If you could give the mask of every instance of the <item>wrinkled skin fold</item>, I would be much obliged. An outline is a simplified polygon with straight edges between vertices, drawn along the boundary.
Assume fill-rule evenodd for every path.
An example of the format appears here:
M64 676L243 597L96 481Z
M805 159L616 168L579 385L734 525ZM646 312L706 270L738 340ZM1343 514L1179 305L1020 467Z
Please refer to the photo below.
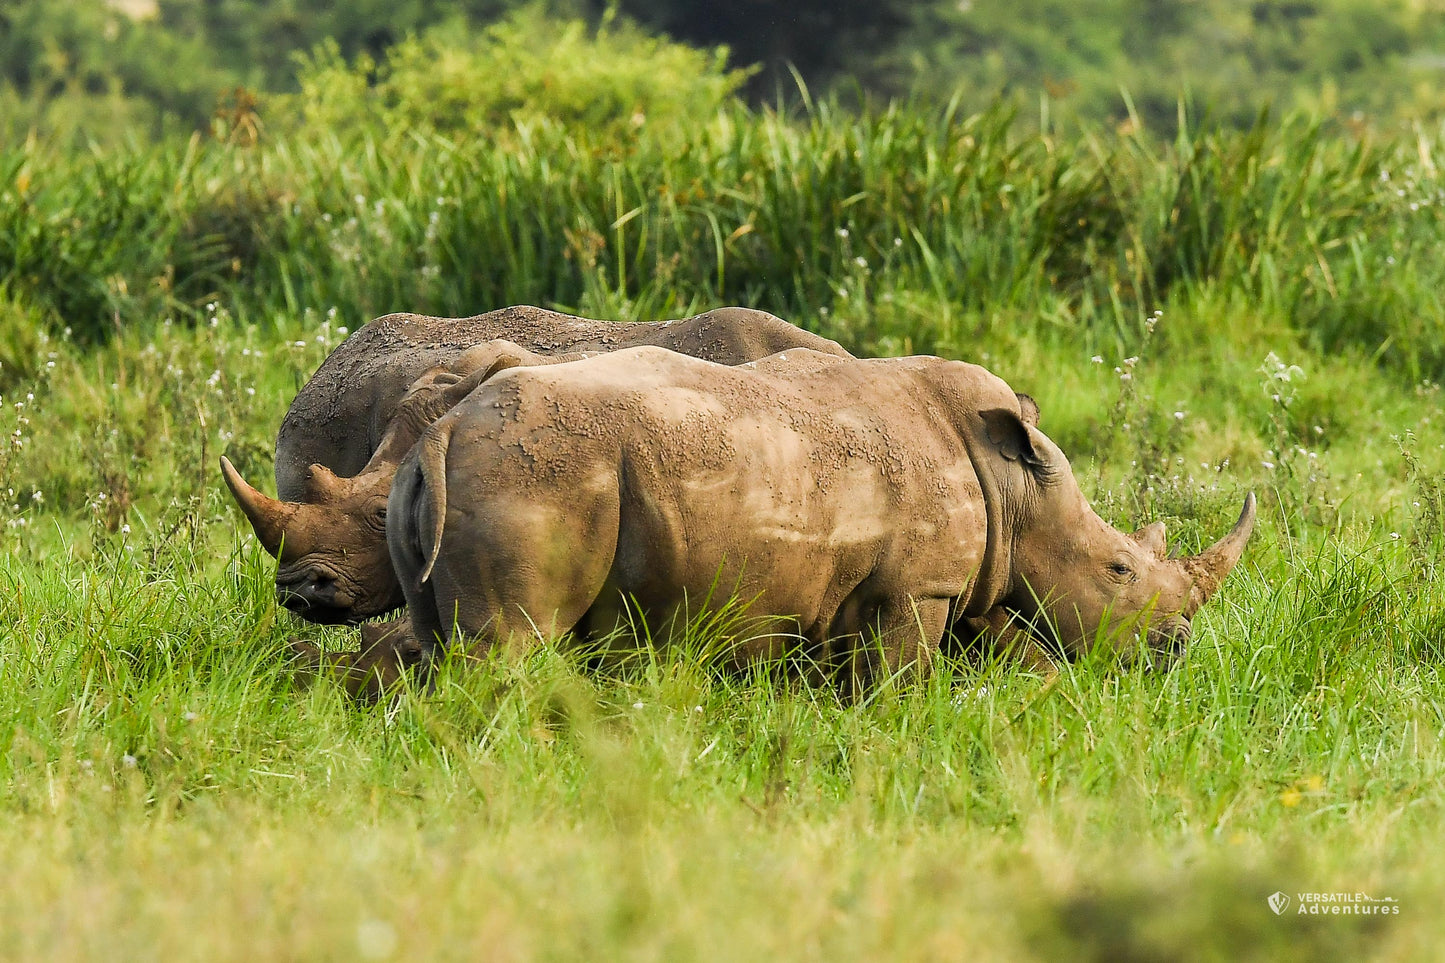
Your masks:
M642 347L550 366L512 368L486 381L428 428L397 469L387 507L386 536L411 614L405 656L423 667L443 648L460 642L478 655L497 645L515 649L569 631L587 639L610 632L623 620L624 598L637 606L659 645L726 587L750 601L751 630L732 640L735 661L778 655L780 639L793 639L805 661L857 690L904 668L925 671L946 630L1016 632L1019 624L1045 625L1064 652L1085 652L1098 640L1165 665L1185 649L1191 619L1238 561L1253 528L1255 509L1250 495L1233 530L1207 551L1188 558L1169 558L1162 524L1127 534L1108 526L1087 504L1061 451L1037 428L1038 408L983 368L934 358L851 360L788 351L789 358L729 368ZM389 642L369 650L375 659L388 659Z

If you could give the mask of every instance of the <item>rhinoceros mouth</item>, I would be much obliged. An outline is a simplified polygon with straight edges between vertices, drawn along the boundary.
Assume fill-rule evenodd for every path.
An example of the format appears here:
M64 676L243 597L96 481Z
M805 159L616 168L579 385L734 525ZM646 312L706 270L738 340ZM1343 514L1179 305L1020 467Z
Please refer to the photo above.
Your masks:
M364 616L356 612L356 597L349 584L335 573L322 566L309 564L296 570L277 572L276 589L278 603L308 621L323 624L350 624L361 621Z
M1191 624L1187 619L1176 615L1142 627L1137 625L1130 629L1120 629L1108 635L1115 643L1113 650L1125 665L1143 664L1153 669L1167 671L1177 665L1185 656L1192 634ZM1056 625L1042 612L1030 618L1022 612L1006 606L1005 610L1012 616L1011 626L1034 642L1051 658L1060 663L1075 663L1085 656L1085 651L1077 646L1066 644Z
M1190 622L1181 618L1174 618L1149 627L1144 640L1144 655L1155 668L1166 670L1172 668L1182 660L1187 650L1192 634Z
M294 592L278 592L278 601L288 610L310 622L318 624L339 625L350 625L359 623L363 619L350 608L332 605L310 599Z

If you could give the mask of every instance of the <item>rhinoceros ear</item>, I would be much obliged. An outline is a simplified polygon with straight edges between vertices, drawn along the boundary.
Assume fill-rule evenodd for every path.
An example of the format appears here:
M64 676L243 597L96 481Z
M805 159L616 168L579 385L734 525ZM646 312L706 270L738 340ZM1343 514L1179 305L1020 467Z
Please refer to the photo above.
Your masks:
M1011 461L1021 461L1027 464L1039 464L1040 460L1029 431L1029 427L1017 412L1002 408L979 411L987 439L1004 458Z
M1024 393L1016 393L1020 408L1021 420L1027 425L1037 428L1040 418L1040 409L1035 399Z
M978 412L983 424L985 438L1005 460L1020 462L1042 483L1050 483L1059 476L1062 456L1048 439L1025 421L1018 412L1002 408Z

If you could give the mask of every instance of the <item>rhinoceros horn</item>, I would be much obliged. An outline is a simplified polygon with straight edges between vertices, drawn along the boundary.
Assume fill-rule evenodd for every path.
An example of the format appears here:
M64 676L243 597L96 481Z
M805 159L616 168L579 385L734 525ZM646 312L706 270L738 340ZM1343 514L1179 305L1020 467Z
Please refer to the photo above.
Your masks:
M279 556L286 526L300 505L284 502L271 498L249 485L226 457L222 456L220 462L224 478L233 496L252 525L258 539L267 552L274 556Z
M1256 515L1256 505L1254 493L1249 493L1246 498L1239 518L1229 533L1212 546L1199 554L1181 560L1183 567L1193 580L1190 601L1184 612L1186 617L1192 617L1221 585L1230 571L1238 561L1252 532Z

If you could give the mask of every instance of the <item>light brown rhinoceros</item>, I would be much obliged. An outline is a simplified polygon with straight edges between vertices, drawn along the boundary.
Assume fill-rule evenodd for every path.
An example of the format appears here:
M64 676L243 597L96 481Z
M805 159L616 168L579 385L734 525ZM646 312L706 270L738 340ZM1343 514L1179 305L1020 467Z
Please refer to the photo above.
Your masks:
M390 565L383 534L386 495L394 466L423 430L479 382L504 367L541 363L634 345L655 345L729 365L751 360L788 348L803 346L831 356L850 357L841 347L762 311L727 307L676 321L634 323L588 320L522 305L463 320L394 314L369 323L332 353L292 403L278 438L276 468L279 499L271 499L247 483L226 458L222 460L223 477L265 549L280 560L276 580L279 601L304 618L321 623L355 623L394 609L404 600Z
M731 595L748 602L748 629L735 640L739 659L775 654L794 644L806 659L862 684L904 664L926 666L951 622L980 628L1010 612L1049 628L1057 643L1078 652L1105 632L1121 650L1176 655L1188 639L1190 620L1240 557L1255 520L1251 495L1233 532L1197 557L1166 558L1162 526L1127 535L1109 526L1086 504L1063 453L1033 425L1038 410L984 368L929 357L843 361L793 368L763 364L731 368L642 347L548 367L510 368L483 384L427 430L397 471L388 504L387 541L407 599L421 663L461 633L477 647L525 645L539 634L606 634L631 614L643 614L654 639L666 639L681 621Z

